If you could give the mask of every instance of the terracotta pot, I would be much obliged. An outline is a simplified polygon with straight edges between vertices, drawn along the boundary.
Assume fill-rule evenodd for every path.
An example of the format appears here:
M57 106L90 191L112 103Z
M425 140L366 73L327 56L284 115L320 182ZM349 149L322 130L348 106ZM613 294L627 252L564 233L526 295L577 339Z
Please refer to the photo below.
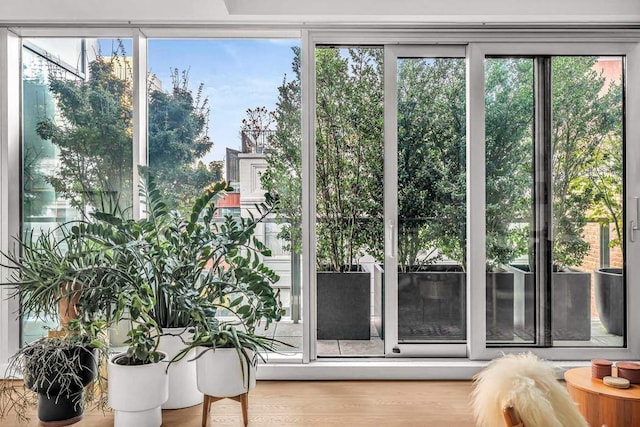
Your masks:
M58 303L58 309L60 324L60 328L65 329L68 327L70 321L78 318L77 305L80 298L80 286L77 284L67 284L61 287L61 297Z

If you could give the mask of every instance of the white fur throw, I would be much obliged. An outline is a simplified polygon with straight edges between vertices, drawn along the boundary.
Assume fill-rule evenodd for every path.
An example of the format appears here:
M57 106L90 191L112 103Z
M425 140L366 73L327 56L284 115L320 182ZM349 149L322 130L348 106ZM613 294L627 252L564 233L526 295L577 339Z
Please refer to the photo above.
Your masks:
M486 368L475 376L474 390L472 394L474 415L478 427L504 427L503 407L513 406L520 417L525 427L588 427L586 423L563 385L557 381L552 365L543 361L531 353L515 355L507 355L490 363Z

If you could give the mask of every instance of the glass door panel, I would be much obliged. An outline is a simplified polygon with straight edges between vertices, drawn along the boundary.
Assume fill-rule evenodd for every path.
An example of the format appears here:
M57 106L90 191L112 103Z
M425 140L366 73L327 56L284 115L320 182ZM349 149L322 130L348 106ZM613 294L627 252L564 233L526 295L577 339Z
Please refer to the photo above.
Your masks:
M394 62L386 70L386 107L387 147L392 146L387 157L387 182L397 189L396 193L387 192L387 200L392 204L386 212L391 244L394 250L388 253L386 267L395 269L387 277L387 290L394 293L393 303L396 345L391 353L453 354L441 347L436 351L432 344L463 344L466 340L466 66L464 46L426 46L422 47L390 47L386 60Z
M551 58L552 84L551 96L552 112L551 130L552 182L552 239L551 334L554 346L587 346L620 347L624 345L625 306L623 200L624 163L623 124L623 58L596 56L556 56Z
M534 198L534 58L487 58L484 63L485 75L486 234L486 338L488 344L498 345L506 343L530 344L535 342L536 335L534 247L533 233L535 229Z
M383 49L376 47L344 47L322 46L315 49L316 92L315 139L316 224L317 352L318 357L337 357L382 356L384 351L382 317L383 279L383 158Z

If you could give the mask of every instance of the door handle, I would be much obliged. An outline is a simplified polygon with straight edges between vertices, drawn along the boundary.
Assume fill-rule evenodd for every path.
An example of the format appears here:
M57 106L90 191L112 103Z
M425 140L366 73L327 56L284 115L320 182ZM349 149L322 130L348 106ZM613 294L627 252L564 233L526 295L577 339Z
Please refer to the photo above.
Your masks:
M387 227L388 229L388 243L390 247L390 249L388 252L391 259L395 259L397 254L396 253L396 248L395 235L394 230L395 232L394 221L390 220Z
M639 231L640 229L640 197L636 196L637 197L634 197L636 208L636 218L631 220L630 223L630 239L631 243L636 241L635 232Z

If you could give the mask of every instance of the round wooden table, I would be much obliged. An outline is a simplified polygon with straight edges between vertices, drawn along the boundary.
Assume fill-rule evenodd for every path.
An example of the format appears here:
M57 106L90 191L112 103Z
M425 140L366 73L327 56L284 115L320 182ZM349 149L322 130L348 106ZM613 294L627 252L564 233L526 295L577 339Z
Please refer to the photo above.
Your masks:
M579 410L591 427L599 427L603 426L612 427L640 426L640 385L633 385L628 389L617 389L603 384L602 380L591 378L591 367L569 369L564 375L568 392L573 400L578 404Z

